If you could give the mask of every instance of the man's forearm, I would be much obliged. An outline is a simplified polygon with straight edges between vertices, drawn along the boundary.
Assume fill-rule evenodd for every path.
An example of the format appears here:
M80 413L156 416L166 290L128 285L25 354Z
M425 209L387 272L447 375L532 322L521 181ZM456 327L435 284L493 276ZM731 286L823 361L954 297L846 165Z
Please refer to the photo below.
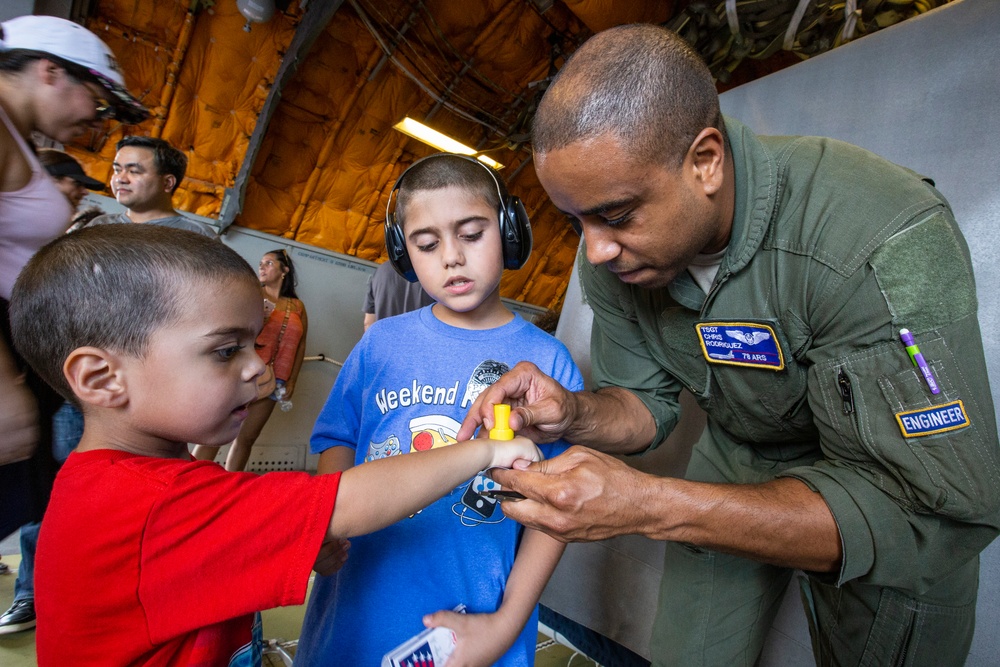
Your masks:
M838 569L842 557L840 537L836 521L822 497L796 479L779 479L757 485L711 484L676 479L645 476L646 482L638 487L634 506L644 508L637 532L653 539L684 542L781 566L820 572L829 572Z
M651 444L656 432L656 425L650 412L643 402L629 391L614 386L593 392L577 392L573 393L574 415L565 437L568 442L587 446L607 453L622 454L645 450Z

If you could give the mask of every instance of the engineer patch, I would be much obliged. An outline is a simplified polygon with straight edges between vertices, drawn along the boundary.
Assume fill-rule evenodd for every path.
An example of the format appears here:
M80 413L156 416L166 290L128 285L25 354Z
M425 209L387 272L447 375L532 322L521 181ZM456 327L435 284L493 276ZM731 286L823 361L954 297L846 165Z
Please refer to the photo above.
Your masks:
M730 322L708 322L695 324L705 358L711 363L753 367L779 371L785 367L782 353L773 329L768 325L752 323Z
M951 402L920 409L907 411L895 414L896 419L905 438L931 435L955 430L967 427L971 424L961 400Z

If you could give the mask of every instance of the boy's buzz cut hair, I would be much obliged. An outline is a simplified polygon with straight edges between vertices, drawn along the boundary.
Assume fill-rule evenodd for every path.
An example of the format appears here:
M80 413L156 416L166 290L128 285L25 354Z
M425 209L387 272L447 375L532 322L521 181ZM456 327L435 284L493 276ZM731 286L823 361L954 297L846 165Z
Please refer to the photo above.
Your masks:
M186 283L198 278L220 283L244 280L258 287L258 276L244 259L221 242L190 231L151 225L95 225L60 237L40 249L24 268L14 284L9 310L14 347L45 381L71 402L78 403L63 374L63 364L73 350L87 345L140 358L147 351L150 335L182 314L179 299Z
M471 159L450 155L441 155L415 163L405 172L400 183L396 203L395 214L400 228L405 228L406 210L413 196L422 191L435 190L453 186L460 187L482 197L499 214L500 203L497 183L502 183L498 175L491 176L491 168L484 164L475 162Z

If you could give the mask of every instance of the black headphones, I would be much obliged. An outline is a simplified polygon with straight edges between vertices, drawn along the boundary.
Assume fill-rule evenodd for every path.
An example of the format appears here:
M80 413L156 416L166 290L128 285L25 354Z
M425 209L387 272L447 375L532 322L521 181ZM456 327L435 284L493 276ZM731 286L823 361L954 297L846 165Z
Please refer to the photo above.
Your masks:
M506 187L493 168L474 158L466 155L449 153L438 153L417 160L400 175L393 186L388 199L385 222L385 239L389 260L398 273L412 283L417 282L417 278L407 251L404 232L395 215L395 206L398 192L405 177L412 169L425 160L444 158L457 158L477 164L488 172L495 183L499 197L498 217L501 235L504 269L515 270L521 268L526 262L531 252L532 244L532 233L529 219L523 204L518 197L509 195Z

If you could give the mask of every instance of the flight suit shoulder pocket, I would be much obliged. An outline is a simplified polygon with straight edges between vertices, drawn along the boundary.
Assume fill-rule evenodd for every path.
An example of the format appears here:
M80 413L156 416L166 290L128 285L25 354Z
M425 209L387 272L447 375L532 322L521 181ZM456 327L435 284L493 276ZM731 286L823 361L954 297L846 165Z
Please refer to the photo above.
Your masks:
M916 502L918 510L928 511L962 520L973 519L995 509L994 494L983 491L992 488L999 473L996 449L979 426L976 412L969 409L954 356L944 339L939 337L922 340L920 346L941 392L933 395L922 374L913 366L901 345L886 345L873 364L872 373L860 376L874 379L876 387L862 388L872 403L858 413L861 436L886 464L896 469L908 495Z

